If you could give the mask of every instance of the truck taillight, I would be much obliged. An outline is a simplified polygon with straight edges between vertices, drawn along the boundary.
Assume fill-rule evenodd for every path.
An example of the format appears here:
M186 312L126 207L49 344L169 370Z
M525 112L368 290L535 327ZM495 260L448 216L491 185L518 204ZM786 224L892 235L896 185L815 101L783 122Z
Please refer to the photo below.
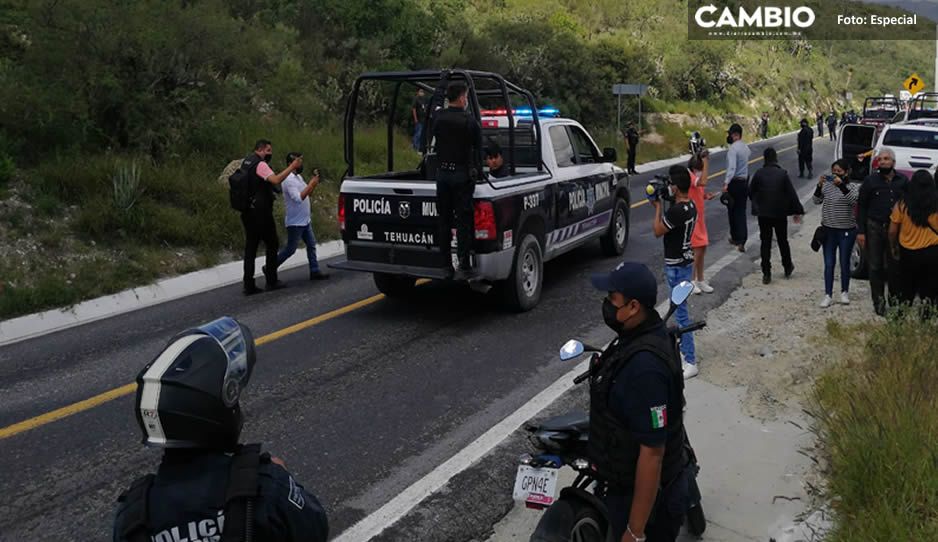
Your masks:
M345 231L345 216L346 216L344 195L340 194L338 200L338 208L337 217L340 231Z
M475 239L480 240L492 240L496 239L496 224L493 204L489 201L480 201L475 203L474 211Z

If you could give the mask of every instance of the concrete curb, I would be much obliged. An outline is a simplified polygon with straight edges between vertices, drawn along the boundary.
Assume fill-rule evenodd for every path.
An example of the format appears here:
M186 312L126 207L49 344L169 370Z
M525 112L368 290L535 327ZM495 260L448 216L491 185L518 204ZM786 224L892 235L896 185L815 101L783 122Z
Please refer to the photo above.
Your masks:
M678 157L638 164L636 165L636 169L640 174L647 173L656 169L667 167L672 165L686 163L690 158L691 154L685 154ZM786 137L797 134L799 131L792 131L765 139L747 143L751 145L765 142L769 142ZM707 148L711 154L726 150L725 146Z
M238 260L214 267L162 280L152 285L131 289L115 294L86 301L65 309L55 309L0 322L0 346L6 345L144 308L207 291L224 286L239 283L242 279L242 261ZM341 240L325 242L317 247L318 259L323 260L344 254L344 245ZM300 249L279 268L285 270L307 265L306 251ZM264 258L258 258L256 264L257 271L264 263Z

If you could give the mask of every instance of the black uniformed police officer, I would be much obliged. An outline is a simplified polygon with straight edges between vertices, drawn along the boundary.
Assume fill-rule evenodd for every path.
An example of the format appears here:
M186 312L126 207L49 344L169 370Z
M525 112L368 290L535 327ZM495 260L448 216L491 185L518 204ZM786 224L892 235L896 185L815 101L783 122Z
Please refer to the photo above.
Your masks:
M692 466L684 447L683 406L683 375L680 361L673 342L656 310L657 280L646 266L636 263L623 263L610 273L592 276L593 287L608 293L602 308L604 322L619 335L601 357L591 379L590 439L589 443L590 459L598 476L608 482L606 505L616 541L675 541L684 520Z
M437 206L440 219L439 246L448 266L450 259L451 232L455 218L458 248L458 269L464 273L471 273L470 253L474 224L473 195L476 181L480 172L479 165L482 145L481 128L475 117L466 110L468 103L468 88L464 82L450 82L446 92L448 107L437 115L433 128L436 154L439 162L439 172L436 180Z
M243 419L238 402L241 391L248 383L255 361L254 341L249 329L230 318L225 317L179 335L137 376L136 416L145 444L166 449L156 474L139 478L120 498L113 531L114 542L175 542L186 540L190 542L269 541L326 541L328 533L327 518L319 502L286 471L281 460L260 453L260 445L238 445Z
M501 147L497 142L489 141L486 147L485 154L485 158L486 164L489 168L489 174L494 178L500 178L509 176L510 172L504 161Z

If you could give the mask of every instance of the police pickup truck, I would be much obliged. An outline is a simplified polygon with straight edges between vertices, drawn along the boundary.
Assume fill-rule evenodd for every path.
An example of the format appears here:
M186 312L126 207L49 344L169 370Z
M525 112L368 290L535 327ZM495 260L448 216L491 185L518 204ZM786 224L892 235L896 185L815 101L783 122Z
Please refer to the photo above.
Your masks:
M628 241L630 201L628 175L614 164L617 152L611 147L601 152L586 130L577 121L550 116L557 111L538 110L530 93L493 73L455 70L364 74L357 79L346 110L345 153L347 171L340 188L338 219L347 259L332 267L373 273L377 289L389 296L399 296L413 289L418 278L445 280L452 278L452 261L439 250L432 129L434 113L444 106L445 88L451 80L465 81L470 90L469 109L483 128L483 141L496 141L502 149L509 176L494 179L486 171L475 184L474 199L473 277L470 284L483 291L494 287L511 309L526 312L538 303L542 288L545 262L597 239L606 255L622 255ZM371 175L356 175L354 132L357 105L363 84L375 82L394 88L394 98L388 111L388 172ZM403 171L394 171L394 138L398 97L404 84L409 98L417 87L430 94L419 165Z

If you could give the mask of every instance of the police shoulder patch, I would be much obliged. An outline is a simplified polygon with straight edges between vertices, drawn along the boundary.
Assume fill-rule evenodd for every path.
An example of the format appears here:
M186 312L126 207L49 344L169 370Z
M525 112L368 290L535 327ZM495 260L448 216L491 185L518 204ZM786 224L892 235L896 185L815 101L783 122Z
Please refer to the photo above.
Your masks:
M301 487L297 484L291 474L289 477L289 488L288 499L293 505L302 510L305 505L305 501Z
M667 405L659 405L651 408L651 424L653 429L659 429L667 426Z

